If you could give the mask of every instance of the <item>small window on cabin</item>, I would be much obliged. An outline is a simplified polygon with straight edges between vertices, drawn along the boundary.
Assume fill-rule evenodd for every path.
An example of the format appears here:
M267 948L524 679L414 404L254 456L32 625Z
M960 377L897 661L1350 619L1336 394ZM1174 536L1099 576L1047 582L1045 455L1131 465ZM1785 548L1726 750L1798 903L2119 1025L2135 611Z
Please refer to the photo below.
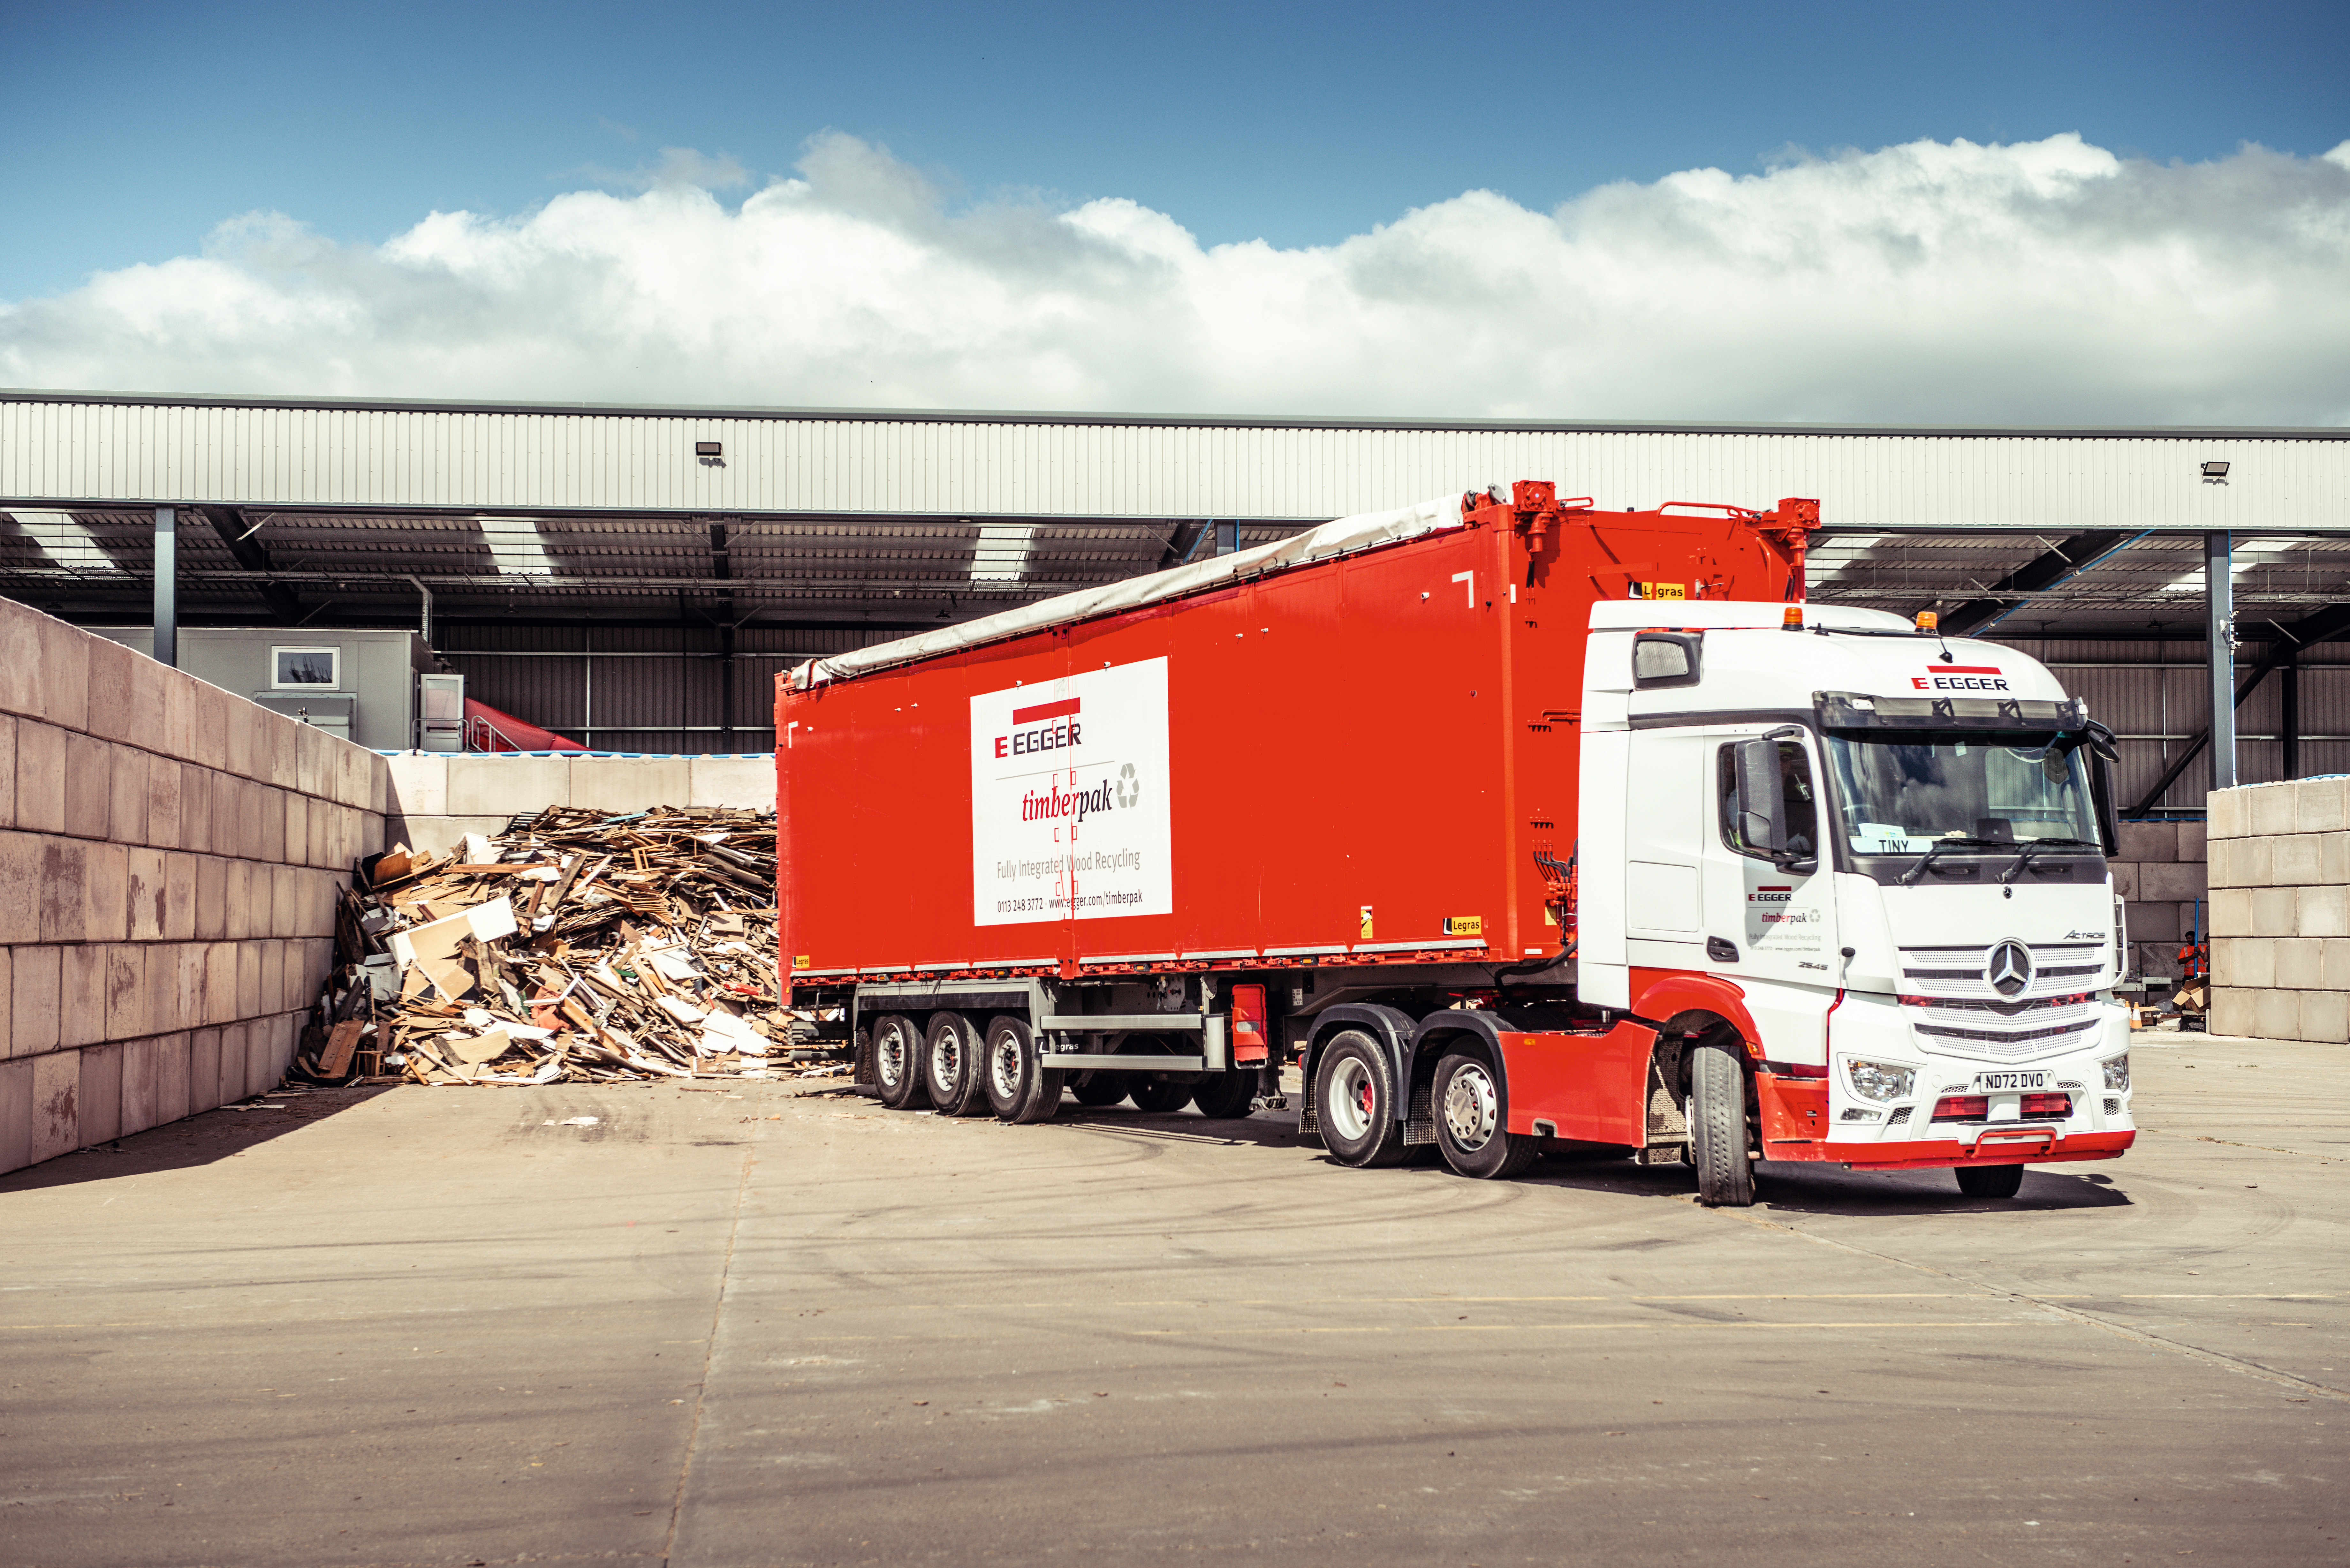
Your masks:
M1700 681L1701 639L1694 634L1662 632L1643 632L1637 634L1633 650L1633 674L1636 690L1693 685Z
M340 649L337 648L311 648L274 647L271 651L273 689L336 689L338 685Z

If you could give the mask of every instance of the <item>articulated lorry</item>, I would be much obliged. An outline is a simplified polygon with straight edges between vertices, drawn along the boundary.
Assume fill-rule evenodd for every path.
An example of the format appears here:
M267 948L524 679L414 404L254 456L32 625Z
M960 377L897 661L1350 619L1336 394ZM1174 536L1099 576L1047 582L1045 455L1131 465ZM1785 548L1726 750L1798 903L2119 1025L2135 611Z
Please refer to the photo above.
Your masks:
M1284 1106L1282 1069L1302 1067L1301 1133L1348 1166L1381 1166L1433 1151L1465 1177L1507 1177L1544 1154L1692 1165L1702 1202L1751 1203L1756 1160L1952 1169L1967 1195L2012 1196L2026 1164L2116 1158L2133 1142L2126 1014L2113 998L2126 946L2112 880L2111 736L2031 658L1877 610L1805 604L1804 558L1816 503L1610 511L1527 482L1323 525L1291 538L803 665L777 678L781 956L795 1004L837 1009L885 1104L1030 1123L1076 1100L1232 1117Z

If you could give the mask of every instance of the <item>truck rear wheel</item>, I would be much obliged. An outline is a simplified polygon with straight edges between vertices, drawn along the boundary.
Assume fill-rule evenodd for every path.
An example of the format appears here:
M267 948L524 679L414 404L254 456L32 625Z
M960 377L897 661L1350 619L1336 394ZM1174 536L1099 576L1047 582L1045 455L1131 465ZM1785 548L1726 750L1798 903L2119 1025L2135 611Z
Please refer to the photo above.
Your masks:
M1499 1085L1489 1064L1477 1057L1454 1054L1440 1061L1432 1085L1437 1145L1446 1163L1457 1173L1471 1179L1506 1179L1521 1173L1539 1157L1538 1139L1510 1133L1505 1128Z
M1087 1075L1087 1081L1073 1085L1071 1091L1080 1105L1091 1107L1104 1107L1116 1105L1127 1099L1129 1086L1124 1074L1096 1070Z
M1754 1202L1753 1171L1749 1158L1745 1106L1746 1078L1741 1064L1725 1049L1704 1047L1690 1051L1691 1106L1690 1114L1690 1154L1697 1169L1699 1202L1709 1207L1745 1207Z
M1128 1096L1139 1109L1148 1113L1165 1114L1179 1110L1191 1099L1193 1091L1191 1085L1168 1083L1159 1079L1138 1075L1128 1085Z
M872 1035L874 1075L882 1103L891 1108L916 1108L927 1104L927 1094L923 1087L921 1064L924 1053L921 1034L910 1019L899 1014L885 1014L875 1023Z
M969 1017L951 1010L933 1013L927 1033L923 1056L925 1085L931 1102L941 1115L963 1116L985 1113L988 1108L982 1076L982 1049L976 1030Z
M1983 1199L2006 1199L2017 1196L2025 1169L2022 1163L1955 1168L1954 1172L1960 1193L1970 1198Z
M1392 1092L1385 1053L1368 1034L1350 1029L1336 1035L1323 1051L1315 1067L1314 1105L1320 1134L1326 1147L1339 1162L1360 1168L1399 1164L1405 1154L1402 1125L1393 1115Z
M1234 1069L1209 1075L1193 1091L1192 1102L1203 1116L1219 1119L1232 1119L1244 1117L1252 1114L1258 1074L1249 1069Z
M1041 1067L1035 1033L1024 1020L1009 1015L998 1015L989 1023L982 1077L986 1103L999 1119L1016 1125L1048 1120L1057 1110L1065 1077L1064 1071Z

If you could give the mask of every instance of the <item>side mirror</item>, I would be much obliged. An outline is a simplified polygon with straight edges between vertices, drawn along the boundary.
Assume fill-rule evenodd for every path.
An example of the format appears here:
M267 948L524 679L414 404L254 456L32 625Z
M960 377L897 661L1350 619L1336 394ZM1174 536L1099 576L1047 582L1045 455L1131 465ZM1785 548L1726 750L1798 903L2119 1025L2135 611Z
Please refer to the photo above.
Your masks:
M1740 742L1736 754L1737 804L1741 834L1750 846L1776 857L1786 853L1787 829L1777 744L1773 739L1761 738Z

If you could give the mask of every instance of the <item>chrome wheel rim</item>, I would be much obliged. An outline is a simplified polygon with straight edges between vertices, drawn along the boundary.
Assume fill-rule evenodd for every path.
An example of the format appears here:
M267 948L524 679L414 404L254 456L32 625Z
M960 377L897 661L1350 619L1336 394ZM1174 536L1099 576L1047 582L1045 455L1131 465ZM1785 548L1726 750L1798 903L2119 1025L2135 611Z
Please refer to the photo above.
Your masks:
M901 1033L894 1027L884 1031L875 1048L876 1074L882 1085L894 1089L904 1080L907 1065L907 1046Z
M1361 1139L1369 1132L1376 1090L1371 1072L1362 1058L1350 1056L1337 1064L1330 1077L1329 1103L1325 1108L1326 1119L1333 1128L1348 1140Z
M1018 1040L1007 1031L995 1044L989 1054L993 1084L999 1101L1009 1103L1016 1094L1020 1082L1020 1052Z
M933 1088L941 1096L951 1094L959 1083L962 1042L959 1028L951 1025L941 1030L931 1048L931 1057Z
M1482 1064L1471 1063L1456 1069L1449 1081L1441 1107L1447 1133L1455 1147L1468 1153L1482 1149L1493 1137L1498 1122L1498 1096L1492 1078Z

